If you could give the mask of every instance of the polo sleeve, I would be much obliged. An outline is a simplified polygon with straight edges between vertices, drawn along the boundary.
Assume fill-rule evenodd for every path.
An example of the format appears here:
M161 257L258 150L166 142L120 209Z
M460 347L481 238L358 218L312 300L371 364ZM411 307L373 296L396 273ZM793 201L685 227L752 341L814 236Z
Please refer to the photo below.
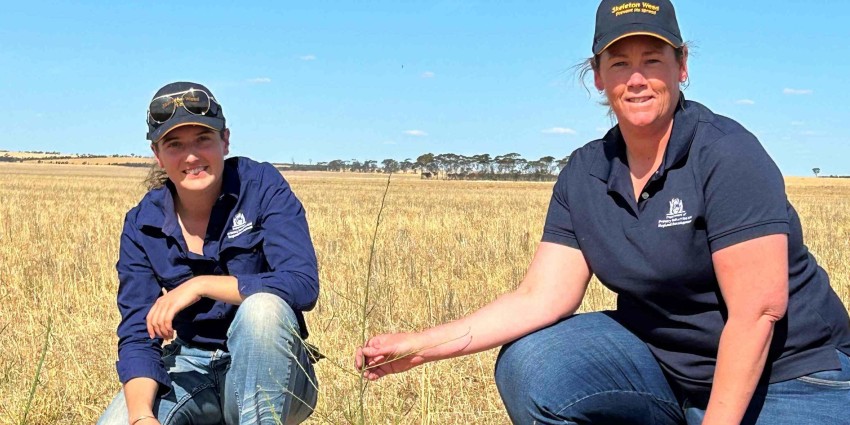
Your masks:
M704 171L705 221L710 250L714 252L741 242L772 234L788 234L790 230L788 210L783 178L779 169L755 137L749 133L737 133L727 135L708 146L702 159L701 167Z
M240 293L246 297L260 292L278 295L295 310L308 311L314 307L318 298L319 288L317 260L307 224L305 209L281 174L271 164L263 164L262 177L259 190L263 192L261 203L260 224L263 234L263 251L269 268L268 272L255 274L235 275Z
M123 384L134 378L141 377L151 378L159 383L161 391L171 386L171 382L161 358L161 351L162 340L158 338L151 339L147 333L146 316L156 300L161 294L161 290L147 257L139 241L139 234L129 215L126 217L120 241L119 259L116 265L119 281L117 303L122 319L117 329L118 339L118 359L116 366L119 379Z
M568 195L568 183L570 166L571 162L568 162L559 175L559 177L553 189L553 194L551 198L544 226L542 241L555 243L579 249L579 245L575 234L571 216Z

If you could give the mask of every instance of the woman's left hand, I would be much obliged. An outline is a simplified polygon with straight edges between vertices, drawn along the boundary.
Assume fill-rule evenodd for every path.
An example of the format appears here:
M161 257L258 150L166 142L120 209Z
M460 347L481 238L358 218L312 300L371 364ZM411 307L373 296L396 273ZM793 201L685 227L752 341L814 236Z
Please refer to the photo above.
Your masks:
M156 337L167 339L172 339L174 336L174 330L172 324L173 319L176 314L199 301L202 297L198 289L199 279L195 277L179 285L175 288L158 298L146 317L146 321L148 333L152 339Z

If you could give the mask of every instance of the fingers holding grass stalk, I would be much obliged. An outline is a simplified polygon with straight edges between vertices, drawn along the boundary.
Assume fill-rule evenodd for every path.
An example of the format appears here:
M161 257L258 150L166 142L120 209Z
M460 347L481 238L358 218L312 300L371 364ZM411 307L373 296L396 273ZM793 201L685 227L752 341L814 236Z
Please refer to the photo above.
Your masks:
M358 348L355 357L355 365L365 378L374 381L386 375L403 372L432 360L436 360L443 357L438 355L429 358L428 353L439 347L448 348L448 352L458 352L468 345L471 338L469 329L464 333L457 337L435 342L428 340L424 333L407 333L385 334L370 338L364 346Z
M388 374L404 372L425 362L425 357L420 354L422 350L417 347L421 347L417 342L416 334L410 333L397 333L380 335L370 338L363 347L358 347L355 359L355 367L362 372L365 378L374 381Z

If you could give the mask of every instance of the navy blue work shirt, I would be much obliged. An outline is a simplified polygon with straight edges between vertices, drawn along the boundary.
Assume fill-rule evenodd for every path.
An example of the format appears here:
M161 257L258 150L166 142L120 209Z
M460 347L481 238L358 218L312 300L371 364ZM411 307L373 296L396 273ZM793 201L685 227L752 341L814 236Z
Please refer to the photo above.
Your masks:
M782 174L754 136L735 121L715 114L699 103L687 101L682 97L675 112L672 133L661 165L636 200L629 170L624 141L617 125L602 138L575 150L555 185L542 240L580 249L598 279L618 295L615 318L647 344L676 389L694 400L707 400L712 382L720 336L728 314L720 292L711 257L712 253L740 242L772 234L788 234L789 253L789 300L786 316L776 324L765 373L770 382L784 381L818 371L840 368L836 348L850 355L850 320L845 308L830 286L827 275L804 246L800 218L786 198Z
M172 383L161 360L162 339L149 337L146 326L146 316L164 288L169 291L195 276L208 275L228 275L236 277L240 294L245 297L258 293L270 293L281 297L296 312L303 339L308 335L302 312L314 308L319 290L316 257L309 233L304 208L280 173L269 163L259 163L243 157L225 159L221 194L213 207L201 256L188 251L174 208L173 185L169 180L165 186L148 192L138 205L127 213L121 237L119 258L116 266L119 278L117 302L122 318L117 331L119 337L117 369L121 383L137 377L148 377L167 387ZM226 350L226 332L239 306L205 298L175 315L173 326L181 340L197 347Z

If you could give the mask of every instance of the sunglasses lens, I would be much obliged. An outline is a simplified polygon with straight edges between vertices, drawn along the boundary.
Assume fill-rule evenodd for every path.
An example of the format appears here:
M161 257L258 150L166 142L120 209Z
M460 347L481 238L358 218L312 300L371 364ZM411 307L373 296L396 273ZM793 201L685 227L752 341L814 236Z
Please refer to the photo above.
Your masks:
M210 109L210 99L206 92L194 90L184 94L182 97L184 107L191 113L197 115L203 115Z
M161 123L169 119L173 115L176 105L175 100L167 96L157 98L151 101L149 108L150 118L156 122Z

